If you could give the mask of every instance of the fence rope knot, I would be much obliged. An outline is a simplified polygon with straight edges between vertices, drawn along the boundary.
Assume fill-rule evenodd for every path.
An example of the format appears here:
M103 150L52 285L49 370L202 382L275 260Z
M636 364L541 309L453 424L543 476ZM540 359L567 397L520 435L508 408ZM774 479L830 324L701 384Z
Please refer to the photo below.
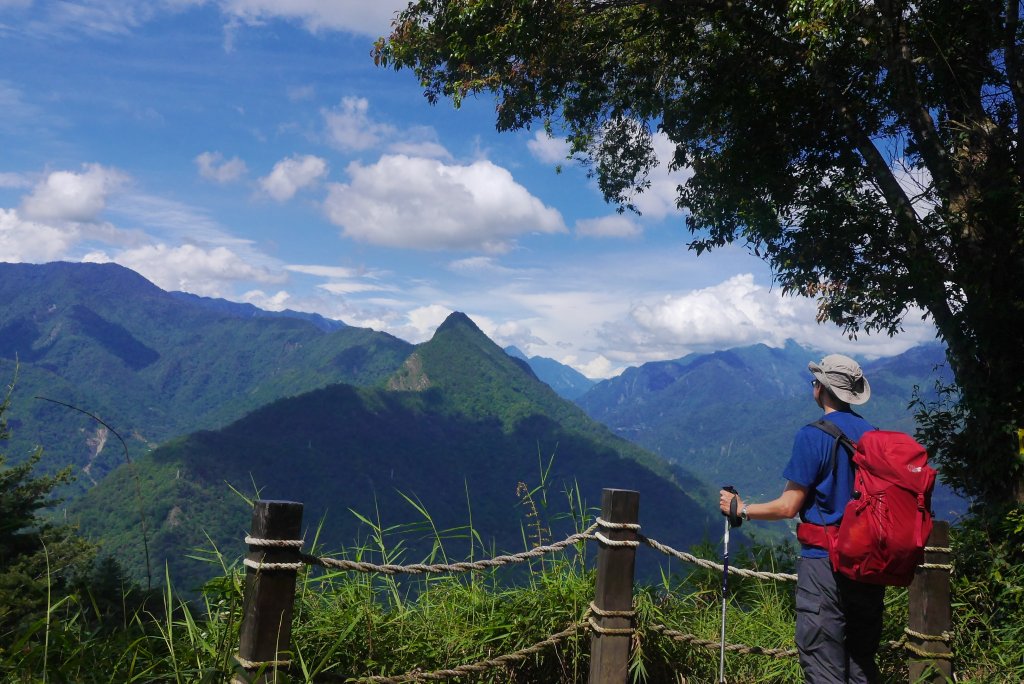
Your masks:
M301 539L268 539L246 535L243 542L252 547L268 549L300 549L305 541ZM257 561L246 558L242 561L244 566L258 571L281 570L300 570L303 566L304 562L265 562L261 559Z
M922 569L934 569L952 572L953 568L952 563L921 563L918 567ZM934 546L924 546L924 553L933 553L952 554L952 547Z
M892 642L892 646L897 648L901 647L905 650L921 658L928 660L953 660L953 654L950 650L940 651L928 651L906 640L905 636L897 642ZM952 635L947 632L940 634L923 634L920 632L915 632L907 627L903 629L904 634L925 641L940 642L947 645L952 638Z
M600 530L594 533L594 538L606 546L616 548L635 548L639 546L640 542L636 540L613 540L605 536ZM628 530L638 532L641 526L634 523L616 523L610 522L598 516L595 522L595 526L608 530Z
M634 620L636 615L635 610L608 610L600 608L591 600L589 607L589 613L586 618L591 630L599 634L606 635L632 635L636 628L632 625L626 628L615 628L605 627L599 624L594 616L603 617L626 618L630 620Z
M641 529L641 525L636 523L616 523L610 522L598 516L595 521L598 526L605 529L616 530L629 530L638 531Z

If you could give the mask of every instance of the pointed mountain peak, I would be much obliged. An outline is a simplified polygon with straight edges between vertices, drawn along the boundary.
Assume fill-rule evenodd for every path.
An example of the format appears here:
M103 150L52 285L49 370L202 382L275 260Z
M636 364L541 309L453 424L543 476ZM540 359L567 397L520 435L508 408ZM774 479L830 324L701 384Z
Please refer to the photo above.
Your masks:
M520 359L524 361L530 361L529 357L517 347L513 345L505 347L504 351L511 357Z
M440 333L452 330L467 330L481 335L485 334L479 328L465 313L459 312L452 312L445 320L435 331L435 336Z
M454 390L463 398L474 396L479 407L499 407L518 402L547 401L556 396L539 381L527 362L510 356L492 340L464 313L456 312L449 315L430 340L419 345L400 370L395 373L387 384L388 388L406 391L422 391L427 389ZM533 394L551 394L542 400Z

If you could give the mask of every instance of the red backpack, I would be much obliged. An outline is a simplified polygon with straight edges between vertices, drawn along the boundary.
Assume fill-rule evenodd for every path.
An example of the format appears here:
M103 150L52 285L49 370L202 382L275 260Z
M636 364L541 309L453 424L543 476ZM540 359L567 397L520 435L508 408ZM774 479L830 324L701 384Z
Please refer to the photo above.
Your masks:
M833 569L854 580L877 585L906 586L913 580L915 569L923 560L924 547L932 529L931 498L937 472L927 464L927 451L906 433L879 430L867 431L856 444L848 439L834 423L823 419L811 424L836 438L832 456L832 470L836 473L838 449L841 443L851 452L854 471L853 492L838 525L823 526L804 522L798 525L798 539L803 543L828 549Z

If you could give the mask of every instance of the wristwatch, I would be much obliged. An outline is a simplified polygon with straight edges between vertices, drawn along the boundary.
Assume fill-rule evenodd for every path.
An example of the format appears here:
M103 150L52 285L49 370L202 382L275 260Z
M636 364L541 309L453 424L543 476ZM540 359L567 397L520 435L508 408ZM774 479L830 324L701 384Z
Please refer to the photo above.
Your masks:
M745 521L749 520L748 510L748 506L745 504L742 509L740 513L740 518Z

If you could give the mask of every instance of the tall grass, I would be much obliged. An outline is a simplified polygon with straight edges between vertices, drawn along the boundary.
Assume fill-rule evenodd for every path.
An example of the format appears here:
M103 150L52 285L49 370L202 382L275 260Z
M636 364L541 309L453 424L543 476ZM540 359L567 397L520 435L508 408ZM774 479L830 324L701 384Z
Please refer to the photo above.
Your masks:
M306 569L298 574L293 626L292 667L278 676L278 682L351 681L372 674L389 675L454 667L518 650L580 621L594 595L593 548L582 544L575 550L533 561L522 571L505 568L457 575L402 577ZM218 576L204 586L198 599L179 599L168 576L163 592L147 594L127 588L120 604L103 606L86 592L57 598L42 616L0 636L0 676L6 682L220 682L245 674L235 663L245 571L214 548L196 556L217 564ZM656 624L718 642L721 575L695 567L635 589L638 631L634 640L633 682L668 683L717 682L718 650L674 641L650 628ZM1010 562L1000 574L1011 586L998 592L986 581L957 579L955 603L958 682L1024 682L1024 627L1018 617L1022 572ZM792 585L731 577L727 632L729 642L773 648L791 647L794 617ZM587 681L590 634L582 629L557 645L520 661L462 681L566 684ZM452 539L480 541L472 527L437 531L424 510L424 522L385 529L367 516L365 543L336 555L356 560L405 562L401 538L413 534L432 534L435 542L428 561L452 557L445 548ZM726 666L729 682L802 682L797 659L728 654ZM776 571L792 570L792 550L754 546L736 560L745 567ZM906 590L888 590L884 640L899 639L907 616ZM880 659L886 681L908 681L903 651L883 649ZM529 515L523 528L528 547L545 540L548 527ZM578 531L590 521L576 500L567 516ZM694 550L697 555L715 559L718 548L711 544ZM544 514L536 499L523 509Z

